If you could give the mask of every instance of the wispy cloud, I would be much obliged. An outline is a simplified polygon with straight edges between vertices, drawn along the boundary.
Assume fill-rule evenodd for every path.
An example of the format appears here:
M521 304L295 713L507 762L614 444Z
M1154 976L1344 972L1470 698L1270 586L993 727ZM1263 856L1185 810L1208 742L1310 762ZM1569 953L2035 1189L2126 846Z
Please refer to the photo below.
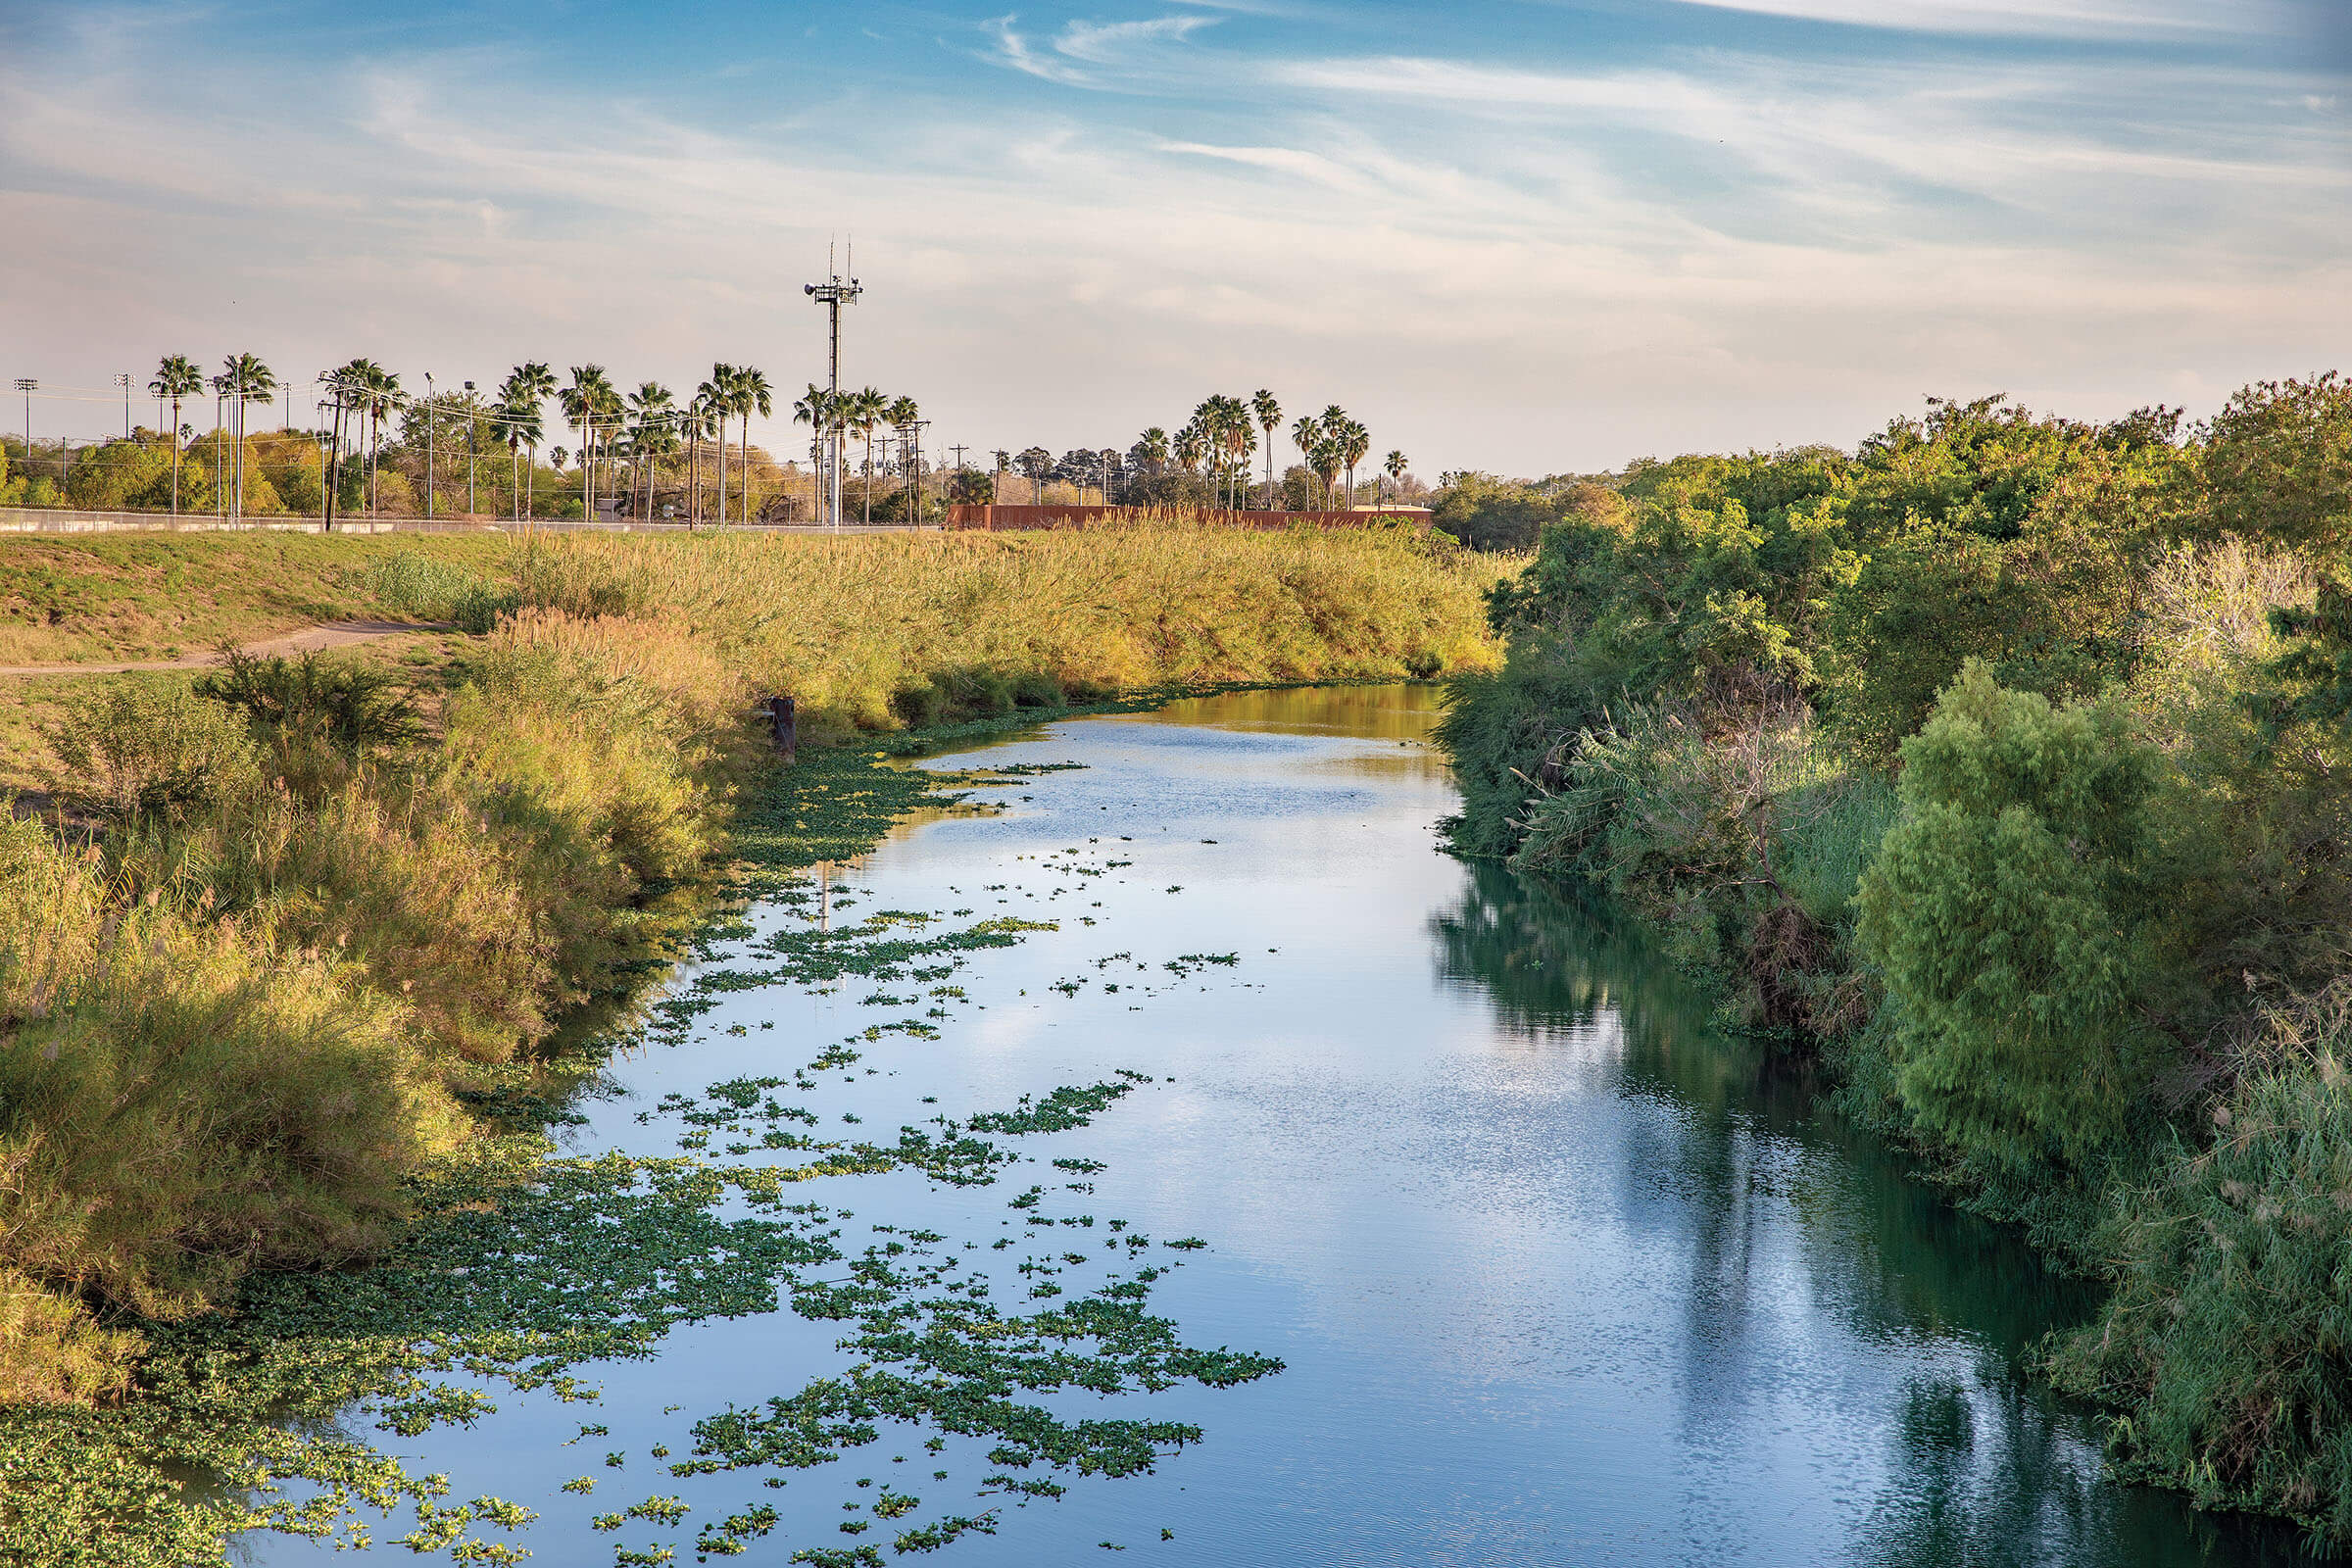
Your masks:
M1146 72L1163 73L1166 46L1182 44L1193 34L1217 24L1219 17L1196 14L1176 14L1152 19L1105 23L1076 18L1066 22L1043 47L1017 28L1017 15L991 19L983 25L995 40L995 62L1021 73L1063 85L1091 87L1131 80Z
M1679 0L1684 4L1884 29L1932 32L2057 36L2134 35L2285 29L2295 19L2291 0Z
M1165 4L1140 20L1047 14L965 22L955 71L918 89L840 74L888 113L722 116L695 96L516 69L512 50L368 50L293 63L251 47L199 55L184 29L74 37L0 78L0 156L13 224L0 292L14 353L68 365L250 347L294 369L365 353L451 375L564 353L689 385L712 358L758 362L782 385L818 364L818 322L793 286L850 230L869 288L851 328L857 376L920 395L950 441L1105 445L1221 387L1273 384L1309 405L1342 400L1429 466L1588 466L1697 445L1851 437L1921 391L2013 390L2090 414L2309 366L2312 346L2352 335L2352 134L2334 83L2302 72L2063 48L1787 53L1483 48L1484 32L1432 23L1341 56L1299 56L1320 34ZM1102 90L1040 93L1033 79Z

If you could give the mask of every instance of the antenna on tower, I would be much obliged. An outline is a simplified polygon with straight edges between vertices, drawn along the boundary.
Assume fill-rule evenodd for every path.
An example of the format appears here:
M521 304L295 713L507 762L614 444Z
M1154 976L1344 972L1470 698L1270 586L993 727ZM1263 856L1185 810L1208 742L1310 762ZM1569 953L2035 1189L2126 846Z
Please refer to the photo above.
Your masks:
M829 344L827 409L825 418L829 472L830 524L838 528L841 514L842 463L841 445L844 432L838 415L840 388L839 367L841 307L856 302L862 289L854 275L845 279L841 272L832 269L833 248L829 245L828 258L829 275L824 283L805 285L805 294L827 308L829 317Z

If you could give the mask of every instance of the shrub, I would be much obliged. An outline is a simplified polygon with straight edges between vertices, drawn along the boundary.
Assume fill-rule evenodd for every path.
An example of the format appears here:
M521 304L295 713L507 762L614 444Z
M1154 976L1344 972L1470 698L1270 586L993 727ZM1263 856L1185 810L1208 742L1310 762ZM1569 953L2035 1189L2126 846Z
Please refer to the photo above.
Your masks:
M1560 503L1528 487L1471 473L1440 493L1433 509L1432 524L1464 545L1484 552L1534 549L1545 525L1557 521L1563 514Z
M2352 539L2352 380L2332 371L2307 381L2259 382L2240 389L2206 426L2201 451L2210 527L2259 544L2336 554Z
M243 715L223 704L198 697L182 687L133 679L109 685L85 708L71 714L47 732L65 773L60 796L85 808L122 816L150 812L180 816L250 787L258 777L253 741Z
M458 564L411 550L398 550L376 557L353 574L359 587L388 610L435 620L458 619L458 606L469 596L489 587L479 573Z
M908 728L926 728L940 723L947 709L947 696L939 686L928 679L902 685L892 692L888 703L892 713Z
M144 1348L143 1338L134 1333L101 1327L76 1302L48 1290L13 1270L0 1267L0 1404L87 1403L123 1395L130 1385L130 1363Z
M1010 711L1015 706L1012 682L1004 674L984 667L968 666L941 671L932 678L945 694L948 716L956 719L996 716Z
M495 588L485 583L476 583L463 591L451 604L449 617L458 629L470 635L488 635L501 620L516 612L522 604L521 594L514 590Z
M1061 706L1067 701L1061 685L1052 675L1041 672L1029 672L1013 676L1011 680L1011 695L1015 706L1023 708L1054 708Z
M2173 1140L2154 1179L2114 1193L2098 1248L2115 1271L2115 1288L2098 1320L2063 1343L2052 1364L2061 1387L2124 1410L2109 1423L2113 1449L2125 1475L2187 1489L2203 1506L2253 1506L2299 1517L2330 1548L2352 1546L2352 1384L2343 1361L2352 1334L2352 1229L2345 1220L2352 1185L2352 1087L2341 1054L2348 1041L2347 997L2340 988L2271 1015L2271 1045L2282 1059L2247 1077L2212 1111L2209 1147Z
M520 848L496 835L468 792L439 774L383 785L353 779L305 800L270 793L193 823L143 828L121 845L118 854L128 888L207 901L205 912L234 915L283 946L341 953L381 992L405 1001L416 1038L434 1054L499 1062L547 1036L563 994L554 970L555 943L544 912L526 901L512 864Z
M163 908L140 908L118 922L92 970L75 977L56 1003L0 1039L0 1260L33 1279L154 1316L185 1314L218 1299L243 1270L258 1263L315 1264L352 1257L380 1243L401 1210L400 1180L450 1123L402 1040L400 1009L321 960L272 954L225 921L196 928Z
M1891 1040L1898 1095L1915 1123L1961 1151L2013 1173L2089 1156L2118 1133L2148 1064L2137 1004L2157 987L2156 922L2140 876L2152 765L2112 708L2055 707L2037 694L2006 691L1974 660L1942 697L1925 729L1903 745L1902 820L1887 835L1859 891L1859 937L1896 1007Z
M259 737L288 745L313 742L356 758L414 739L417 732L413 703L399 680L383 668L353 661L329 662L307 650L291 661L281 656L258 657L225 643L220 651L220 671L196 680L192 694L243 712Z

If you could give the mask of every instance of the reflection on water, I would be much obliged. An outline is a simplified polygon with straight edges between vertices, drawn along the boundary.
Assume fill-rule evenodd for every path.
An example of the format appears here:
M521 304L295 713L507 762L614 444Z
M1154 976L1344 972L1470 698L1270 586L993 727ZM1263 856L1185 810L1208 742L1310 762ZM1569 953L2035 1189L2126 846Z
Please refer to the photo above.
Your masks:
M1955 1363L1906 1374L1895 1392L1886 1475L1841 1554L1857 1562L1892 1565L2271 1563L2307 1562L2289 1531L2193 1514L2172 1497L2104 1482L2092 1446L2093 1422L2034 1391L2014 1370L2049 1331L2079 1323L2096 1304L2088 1287L2048 1273L2012 1233L1953 1209L1877 1140L1812 1118L1812 1085L1756 1047L1714 1029L1704 997L1609 912L1489 865L1474 868L1460 903L1431 920L1445 975L1485 991L1503 1025L1522 1041L1605 1031L1620 1045L1621 1093L1656 1095L1686 1110L1663 1143L1644 1149L1644 1165L1673 1171L1690 1198L1681 1238L1695 1287L1681 1301L1682 1352L1691 1359L1693 1424L1721 1426L1744 1419L1748 1365L1770 1346L1749 1343L1760 1306L1753 1286L1761 1238L1777 1209L1795 1219L1812 1304L1841 1331L1870 1346L1962 1350Z
M1023 1141L1027 1162L995 1188L941 1190L900 1176L806 1188L862 1227L927 1228L1018 1301L1041 1267L1081 1269L1030 1243L1031 1214L1058 1216L1054 1249L1101 1257L1112 1220L1158 1239L1205 1239L1152 1294L1189 1342L1279 1355L1284 1372L1241 1388L1051 1399L1064 1418L1129 1415L1199 1424L1203 1440L1130 1479L1075 1478L1061 1500L1004 1507L999 1536L958 1540L940 1562L972 1566L1095 1561L1104 1542L1166 1565L1947 1564L2184 1565L2296 1562L2286 1531L2193 1515L2174 1497L2104 1481L2088 1416L2048 1402L2011 1371L2042 1335L2089 1306L2004 1232L1950 1210L1879 1145L1817 1117L1810 1085L1714 1025L1705 996L1608 912L1436 853L1434 825L1456 802L1427 735L1437 710L1427 687L1232 694L1140 714L1059 722L938 765L1082 762L988 792L1003 808L931 813L830 876L834 908L1034 921L1019 947L978 955L936 993L936 1039L862 1033L923 1004L847 986L728 991L689 1044L617 1061L614 1098L590 1104L575 1147L656 1151L673 1134L639 1119L663 1097L805 1059L812 1043L858 1038L864 1057L794 1099L824 1124L893 1129L1134 1069L1153 1080L1086 1126ZM842 1374L839 1330L783 1311L677 1326L648 1362L609 1368L597 1446L631 1453L627 1501L657 1483L710 1518L744 1501L733 1482L647 1477L641 1455L704 1413ZM508 1399L497 1417L419 1439L415 1463L543 1511L529 1544L543 1562L607 1561L612 1544L562 1483L582 1470L578 1410ZM840 1536L859 1477L902 1477L934 1507L969 1506L987 1455L895 1425L872 1450L764 1494L781 1512L765 1562ZM257 1557L308 1561L317 1547L271 1542ZM1045 1210L1012 1202L1035 1183Z

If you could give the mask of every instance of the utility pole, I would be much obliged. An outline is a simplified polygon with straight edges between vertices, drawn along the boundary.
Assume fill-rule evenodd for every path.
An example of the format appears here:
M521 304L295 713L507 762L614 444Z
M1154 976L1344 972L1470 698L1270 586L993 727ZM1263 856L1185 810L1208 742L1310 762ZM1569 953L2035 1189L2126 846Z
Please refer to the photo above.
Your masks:
M32 456L31 449L29 412L29 396L39 386L36 378L20 377L15 379L14 386L24 396L24 465L28 489L30 477Z
M427 393L425 401L425 415L427 430L428 458L427 483L425 501L425 516L428 521L433 518L434 467L434 423L433 377L429 371L424 374L427 385Z
M340 440L341 403L339 391L329 417L329 428L318 431L321 454L322 533L332 533L332 513L336 486L335 452ZM327 382L331 372L321 371L315 382ZM317 397L314 391L315 420L317 416Z
M124 400L124 439L129 439L131 432L131 420L130 398L131 377L128 372L118 372L114 378L114 383L122 389Z
M926 500L923 484L923 467L921 458L921 431L931 420L917 418L910 423L911 469L913 481L914 520L918 526L923 523Z
M842 305L855 303L862 289L855 275L846 279L833 269L829 251L828 277L824 283L805 285L805 295L827 309L829 318L828 405L838 400L840 385L840 325ZM839 528L841 511L841 432L837 419L832 425L830 444L829 520L832 527Z
M463 383L467 399L468 426L468 502L467 513L469 517L477 512L475 479L476 467L476 449L478 445L478 425L474 405L475 383L469 379Z

